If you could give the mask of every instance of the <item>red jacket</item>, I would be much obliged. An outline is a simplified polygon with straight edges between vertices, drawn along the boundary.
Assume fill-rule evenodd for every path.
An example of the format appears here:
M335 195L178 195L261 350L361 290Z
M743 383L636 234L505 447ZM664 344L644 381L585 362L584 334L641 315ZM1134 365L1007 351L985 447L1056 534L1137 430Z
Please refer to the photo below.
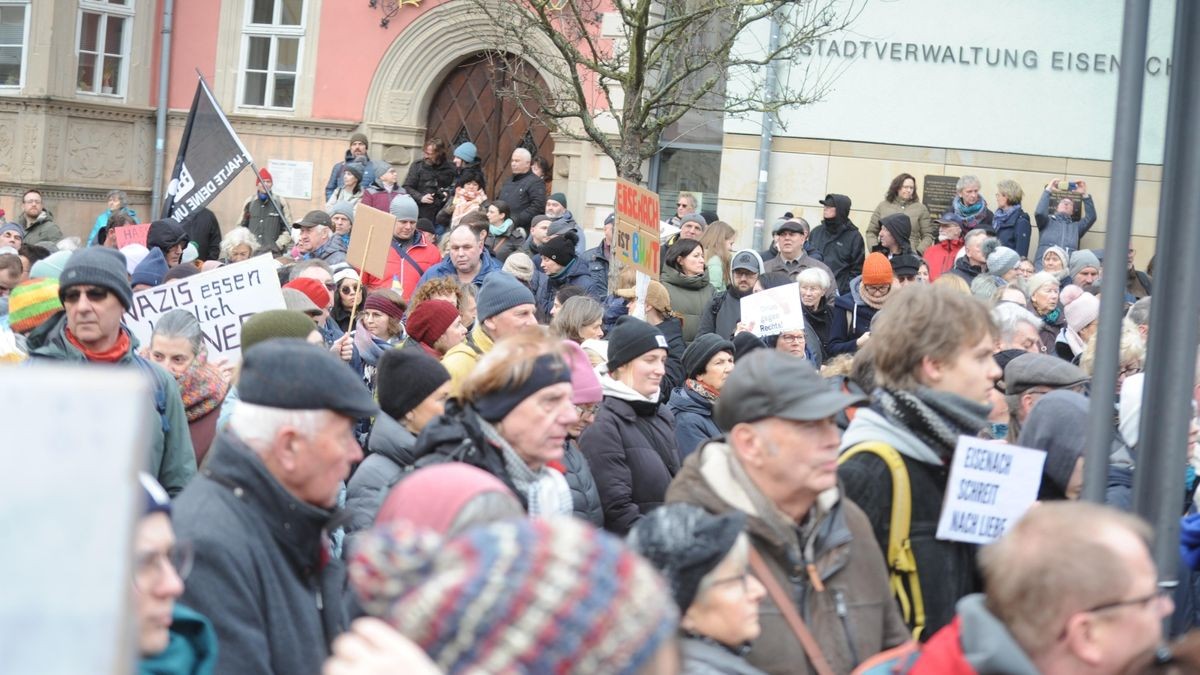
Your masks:
M367 190L363 195L360 202L384 212L389 212L391 201L397 195L406 193L398 184L393 192L387 192L373 188Z
M961 617L955 617L954 621L935 634L923 647L919 658L910 670L908 675L977 675L975 671L965 658L961 645ZM933 250L933 246L925 252Z
M418 284L422 274L428 269L442 260L441 253L429 234L418 230L416 234L420 239L406 250L407 254L417 265L403 258L393 245L389 250L384 274L382 278L367 274L362 276L362 283L369 290L377 290L383 288L390 288L398 292L407 303Z
M926 249L923 256L924 260L928 263L930 270L930 282L935 281L940 275L953 269L958 251L963 247L964 243L961 239L950 241L939 241Z

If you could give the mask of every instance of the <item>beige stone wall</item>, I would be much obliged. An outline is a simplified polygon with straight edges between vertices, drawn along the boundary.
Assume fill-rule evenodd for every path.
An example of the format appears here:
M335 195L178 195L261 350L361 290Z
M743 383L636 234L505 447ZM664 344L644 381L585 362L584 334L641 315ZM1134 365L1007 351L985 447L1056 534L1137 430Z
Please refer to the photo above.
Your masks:
M1099 220L1083 241L1084 247L1102 248L1108 208L1110 162L1066 158L787 137L773 138L770 167L766 227L787 210L815 223L821 219L820 199L830 192L847 194L853 202L851 218L864 232L872 212L884 196L891 179L905 171L917 177L919 193L925 175L975 175L980 178L989 207L994 203L995 184L1006 177L1021 184L1026 194L1023 206L1031 214L1044 185L1052 179L1084 179L1095 200ZM743 245L751 243L757 185L757 168L760 136L726 134L724 144L718 209L720 216L738 228ZM1133 244L1139 266L1144 266L1153 254L1161 180L1161 165L1138 165L1133 222ZM1038 241L1035 226L1033 245Z

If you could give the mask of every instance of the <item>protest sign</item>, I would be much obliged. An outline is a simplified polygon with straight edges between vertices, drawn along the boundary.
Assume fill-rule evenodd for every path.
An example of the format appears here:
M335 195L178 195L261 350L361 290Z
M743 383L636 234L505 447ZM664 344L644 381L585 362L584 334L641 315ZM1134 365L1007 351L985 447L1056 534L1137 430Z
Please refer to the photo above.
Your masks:
M147 289L134 294L132 307L125 315L125 324L144 346L149 346L154 324L162 314L174 309L183 309L192 313L200 320L210 360L240 361L240 335L242 322L260 311L286 308L276 270L278 266L270 256L263 255L174 282Z
M272 190L275 195L282 197L310 200L312 196L313 172L313 162L309 161L269 159L267 169L271 176L273 185Z
M8 425L0 451L0 462L10 469L0 473L0 531L19 534L21 543L0 556L0 575L5 585L0 611L0 670L6 673L130 673L137 670L131 606L133 570L132 562L134 525L145 503L135 473L146 465L147 414L155 414L150 382L139 369L90 366L41 365L34 367L0 369L0 409L20 423ZM70 636L70 648L63 649L63 636Z
M659 221L660 205L658 195L623 179L618 179L616 189L616 228L614 233L613 256L622 264L631 266L655 279L659 278L661 254L661 245L659 237Z
M365 273L381 279L385 272L388 254L397 219L389 213L379 210L359 202L354 209L354 221L347 253L347 261L361 273Z
M741 321L749 326L748 330L758 337L777 335L784 332L799 331L804 329L803 314L798 283L792 283L751 294L741 299Z
M117 248L119 249L131 244L137 244L145 246L146 244L150 223L145 224L127 225L116 228L113 233L116 238Z
M1037 499L1046 455L1044 451L1010 445L1003 442L960 436L952 462L944 501L936 535L938 539L980 544L992 542L1013 526Z

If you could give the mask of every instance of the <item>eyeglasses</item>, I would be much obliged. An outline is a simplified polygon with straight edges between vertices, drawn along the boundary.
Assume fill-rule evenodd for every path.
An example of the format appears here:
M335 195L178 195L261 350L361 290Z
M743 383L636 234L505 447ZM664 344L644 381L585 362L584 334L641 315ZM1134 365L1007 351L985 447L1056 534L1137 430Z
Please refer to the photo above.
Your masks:
M685 208L690 206L689 204L681 203L677 203L677 208Z
M747 571L743 571L741 574L714 580L709 585L709 589L721 585L735 583L740 584L742 593L748 593L748 581L751 574Z
M779 341L794 343L801 343L805 342L805 336L802 334L782 334L778 337Z
M86 295L89 301L93 303L101 302L107 299L112 293L109 289L101 287L92 287L85 290L77 288L71 288L63 292L63 301L67 304L73 304L77 303L82 295Z
M583 405L576 405L575 408L577 413L581 419L585 417L594 417L598 408L598 404L585 404Z
M1134 365L1123 366L1118 373L1118 377L1128 377L1143 372L1143 367L1139 365Z
M186 579L191 570L194 559L194 553L190 542L176 542L175 546L165 552L157 551L137 556L134 561L134 583L139 590L148 591L162 581L167 565L178 575L181 581Z
M1127 606L1140 606L1144 608L1154 601L1170 596L1173 592L1173 588L1165 587L1160 585L1151 593L1146 595L1131 599L1106 603L1085 610L1085 612L1090 613L1100 612Z

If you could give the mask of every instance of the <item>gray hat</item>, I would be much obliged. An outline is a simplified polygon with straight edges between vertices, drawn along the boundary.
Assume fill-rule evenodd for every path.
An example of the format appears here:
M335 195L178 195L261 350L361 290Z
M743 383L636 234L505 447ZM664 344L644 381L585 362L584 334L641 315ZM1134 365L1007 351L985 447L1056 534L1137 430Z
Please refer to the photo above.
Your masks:
M1000 277L1014 269L1020 263L1020 255L1014 250L1004 246L996 246L994 250L987 255L986 261L988 273L995 276Z
M305 229L317 226L325 226L332 230L333 225L329 215L325 211L319 210L312 210L305 215L302 219L294 224L297 228Z
M389 207L389 211L392 216L398 220L415 221L419 218L419 210L415 201L406 193L402 192L393 197Z
M354 205L346 201L342 200L337 202L330 208L328 212L330 216L339 214L344 216L350 220L351 225L353 225L354 219Z
M1095 268L1098 272L1101 268L1101 263L1095 254L1091 250L1084 249L1073 252L1070 256L1069 268L1068 272L1071 279L1085 268Z
M240 399L244 402L274 408L294 410L328 410L354 419L375 416L379 409L361 378L325 349L294 338L277 338L258 343L244 352L238 384Z
M513 276L502 271L495 271L488 275L477 296L477 319L481 322L514 307L528 304L532 305L536 302L530 289Z
M20 224L13 222L0 222L0 234L11 231L16 231L23 240L26 234L24 229Z
M1051 355L1036 353L1028 353L1014 359L1004 368L1005 393L1009 395L1019 395L1036 386L1042 386L1058 389L1070 388L1087 383L1090 378L1083 370L1067 361Z
M738 270L742 270L751 271L762 276L764 272L764 266L761 257L758 252L750 249L744 249L737 252L731 260L730 267L731 271Z
M685 224L691 222L698 223L702 228L706 228L708 224L704 217L696 212L683 217L679 224L681 228Z
M833 416L847 407L865 401L864 397L835 391L805 360L776 351L759 349L741 359L726 382L713 411L713 419L721 430L728 431L738 424L773 417L797 421L817 421Z
M654 566L668 583L675 601L681 613L686 612L695 599L702 580L724 560L745 528L746 516L741 511L731 510L719 515L713 515L698 506L682 503L671 503L653 510L635 524L626 541L631 548Z
M118 251L103 247L90 247L76 250L67 262L59 279L59 296L60 302L66 290L73 286L86 284L106 288L115 294L127 311L132 305L132 292L124 256Z
M735 352L733 343L714 333L706 333L696 337L683 353L682 362L685 378L693 378L705 371L708 363L719 352L726 351L732 357Z
M562 234L566 232L576 232L576 241L579 241L579 237L580 233L576 230L575 222L564 217L560 217L552 221L547 230L547 236L551 237Z
M1047 453L1043 473L1043 483L1048 480L1060 492L1064 494L1077 461L1083 454L1087 438L1080 431L1086 423L1088 415L1088 399L1081 394L1071 391L1054 391L1045 395L1034 405L1021 429L1017 444L1024 447L1042 450Z

